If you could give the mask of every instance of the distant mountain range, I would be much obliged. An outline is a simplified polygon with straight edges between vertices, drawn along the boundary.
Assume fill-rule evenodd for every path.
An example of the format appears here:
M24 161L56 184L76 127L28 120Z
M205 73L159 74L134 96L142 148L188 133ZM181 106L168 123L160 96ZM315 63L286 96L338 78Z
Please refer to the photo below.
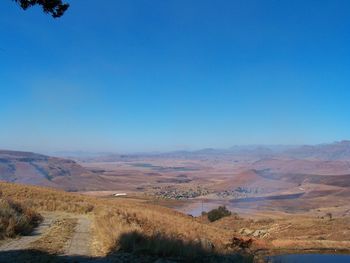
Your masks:
M120 154L84 154L75 155L73 158L81 161L102 162L111 162L125 160L133 160L142 159L147 157L158 158L192 158L197 159L234 157L235 158L253 159L272 158L283 158L306 159L312 159L332 161L333 160L350 160L350 141L341 141L327 144L295 146L287 145L266 145L234 146L230 148L224 149L207 148L194 151L179 151L155 153Z
M296 158L302 159L309 158L324 160L350 160L350 141L342 141L329 144L311 145L307 145L285 151L283 154L286 156Z
M328 144L311 145L295 146L286 146L282 145L274 146L263 146L259 145L253 146L235 146L228 149L221 150L213 149L205 149L197 151L192 152L189 154L198 155L206 154L209 155L215 155L219 154L234 155L253 156L258 157L281 157L301 159L307 159L332 160L350 160L350 141L341 141Z

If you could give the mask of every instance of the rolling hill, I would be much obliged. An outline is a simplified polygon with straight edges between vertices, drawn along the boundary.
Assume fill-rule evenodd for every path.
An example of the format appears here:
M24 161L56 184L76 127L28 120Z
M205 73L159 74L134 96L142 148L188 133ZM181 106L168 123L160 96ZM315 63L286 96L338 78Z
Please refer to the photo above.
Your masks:
M0 153L0 180L10 182L52 187L63 189L69 191L93 190L110 189L114 186L110 182L92 171L88 170L72 160L48 156L29 152L25 152L1 150Z

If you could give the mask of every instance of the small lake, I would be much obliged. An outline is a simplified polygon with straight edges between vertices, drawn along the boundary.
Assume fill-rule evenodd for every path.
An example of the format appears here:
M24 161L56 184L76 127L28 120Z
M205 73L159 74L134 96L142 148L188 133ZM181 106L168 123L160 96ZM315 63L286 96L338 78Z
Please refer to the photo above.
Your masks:
M231 202L237 203L242 202L253 202L264 201L283 200L287 200L296 199L305 194L303 193L298 193L294 194L290 194L278 195L267 196L253 197L249 197L236 199L232 199Z
M308 262L317 263L349 263L350 261L350 255L328 254L291 254L289 255L283 255L273 256L267 257L267 262L272 263L310 263Z
M191 215L195 217L200 216L203 212L207 212L221 205L225 205L230 204L226 201L221 201L220 203L220 200L211 201L191 200L187 203L188 204L177 208L175 209L183 213Z

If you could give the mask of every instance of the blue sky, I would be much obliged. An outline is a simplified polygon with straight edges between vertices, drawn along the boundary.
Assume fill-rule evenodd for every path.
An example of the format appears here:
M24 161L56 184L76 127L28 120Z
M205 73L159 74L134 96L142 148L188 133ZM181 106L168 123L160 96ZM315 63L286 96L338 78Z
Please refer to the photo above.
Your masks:
M10 0L3 0L0 4L0 148L37 151L81 150L88 151L112 151L121 152L187 149L207 147L228 147L238 144L310 144L336 141L350 138L350 1L322 0L306 1L198 0L132 0L128 1L66 0L72 5L63 17L55 20L36 7L24 12Z

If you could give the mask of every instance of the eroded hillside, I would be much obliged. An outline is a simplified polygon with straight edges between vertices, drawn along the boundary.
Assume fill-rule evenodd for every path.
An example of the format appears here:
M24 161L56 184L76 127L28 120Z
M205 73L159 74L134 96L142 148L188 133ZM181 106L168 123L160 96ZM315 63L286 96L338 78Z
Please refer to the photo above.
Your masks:
M109 182L93 172L88 170L72 160L47 156L39 154L27 152L7 151L0 151L0 180L11 182L60 188L68 191L89 190L111 189L113 187L113 183Z

